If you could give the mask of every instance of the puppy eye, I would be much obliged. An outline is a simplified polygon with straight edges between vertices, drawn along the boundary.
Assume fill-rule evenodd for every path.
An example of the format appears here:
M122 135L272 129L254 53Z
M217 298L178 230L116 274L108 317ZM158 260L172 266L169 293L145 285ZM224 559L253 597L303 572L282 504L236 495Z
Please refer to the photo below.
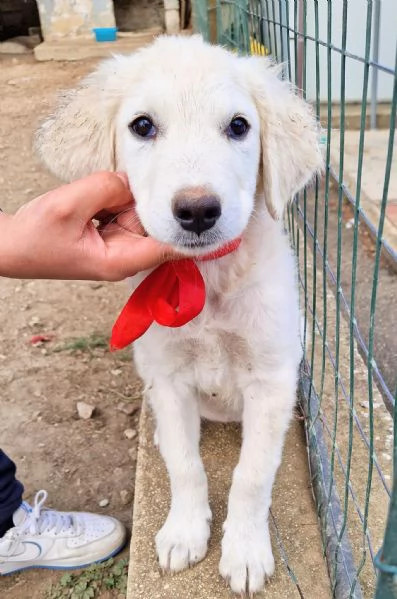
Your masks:
M130 123L129 126L130 131L143 138L152 138L156 136L157 130L155 126L150 118L145 116L140 116Z
M250 127L246 119L242 117L234 117L231 121L229 125L226 130L226 134L233 139L240 139L246 135Z

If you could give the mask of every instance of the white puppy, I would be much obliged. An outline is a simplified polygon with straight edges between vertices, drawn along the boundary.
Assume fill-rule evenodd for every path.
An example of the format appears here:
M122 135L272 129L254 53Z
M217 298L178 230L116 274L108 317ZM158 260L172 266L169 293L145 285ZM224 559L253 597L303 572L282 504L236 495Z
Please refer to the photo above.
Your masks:
M294 258L280 220L287 202L322 168L317 126L308 105L283 80L267 58L243 57L204 43L199 36L187 37L160 37L150 46L130 56L118 56L106 61L75 90L63 95L54 114L42 125L36 141L41 157L53 173L68 181L98 170L126 170L142 224L150 235L183 250L191 256L207 253L240 236L243 242L235 252L216 260L197 263L206 282L207 298L203 313L182 328L174 329L154 325L134 345L135 359L156 417L159 446L171 481L172 499L169 515L155 539L160 566L175 572L205 558L211 519L206 476L199 453L200 417L221 421L242 421L243 439L240 460L234 472L224 530L220 571L235 592L257 592L275 569L268 528L268 517L273 482L281 459L283 442L295 401L298 366L301 358L300 325Z

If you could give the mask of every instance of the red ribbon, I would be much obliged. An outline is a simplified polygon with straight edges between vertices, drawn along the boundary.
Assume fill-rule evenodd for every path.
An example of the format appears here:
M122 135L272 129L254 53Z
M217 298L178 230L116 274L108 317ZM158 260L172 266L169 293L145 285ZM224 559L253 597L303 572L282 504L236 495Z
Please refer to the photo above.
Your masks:
M133 292L120 314L113 327L110 345L112 350L122 349L143 335L153 322L170 327L180 327L195 318L203 309L206 297L205 284L201 274L193 259L184 259L176 261L169 261L159 266L148 275ZM202 261L217 259L237 249L241 240L237 239L227 244L218 250L196 259Z

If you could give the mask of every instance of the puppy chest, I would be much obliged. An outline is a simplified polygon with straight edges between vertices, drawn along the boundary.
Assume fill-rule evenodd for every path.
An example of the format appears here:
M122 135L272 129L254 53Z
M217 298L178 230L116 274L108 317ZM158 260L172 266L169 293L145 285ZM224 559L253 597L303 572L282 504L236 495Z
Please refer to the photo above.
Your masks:
M236 392L237 381L239 372L251 370L252 355L246 340L234 333L219 331L197 337L185 339L179 345L178 351L183 357L183 361L194 381L199 391L212 397L227 396Z

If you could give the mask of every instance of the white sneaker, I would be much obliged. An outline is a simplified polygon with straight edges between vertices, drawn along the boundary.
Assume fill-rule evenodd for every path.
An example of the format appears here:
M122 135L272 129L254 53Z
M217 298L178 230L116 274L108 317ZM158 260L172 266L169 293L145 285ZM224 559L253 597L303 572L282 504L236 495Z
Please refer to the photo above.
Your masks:
M15 526L8 530L0 540L0 574L6 574L29 568L46 568L61 569L85 567L92 563L106 560L120 551L125 544L126 534L124 526L117 520L107 516L81 512L60 512L42 507L47 498L47 492L42 490L36 494L33 508L24 501L12 517Z

